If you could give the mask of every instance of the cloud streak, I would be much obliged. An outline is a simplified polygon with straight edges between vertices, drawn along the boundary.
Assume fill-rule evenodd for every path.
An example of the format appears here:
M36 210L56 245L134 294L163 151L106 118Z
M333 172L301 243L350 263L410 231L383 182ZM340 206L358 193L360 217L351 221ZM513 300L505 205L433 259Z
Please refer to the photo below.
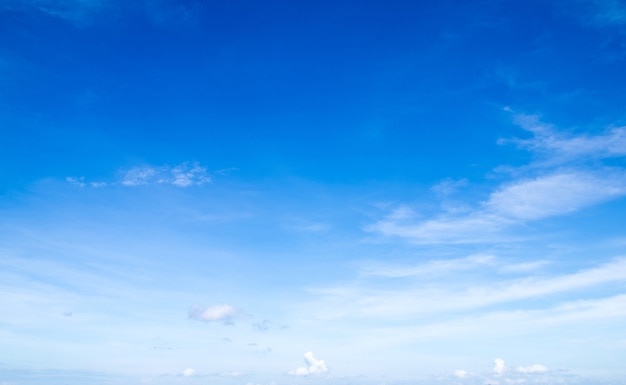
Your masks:
M99 12L107 6L108 1L104 0L5 0L0 2L0 9L20 11L36 11L44 13L53 17L59 18L78 25L82 25L94 14Z
M104 181L90 182L86 181L85 177L65 177L66 182L78 187L84 187L89 186L95 188L120 185L127 187L132 187L156 185L168 185L183 188L208 184L212 182L212 178L206 167L202 166L196 162L191 163L185 162L175 166L137 166L127 169L119 171L117 180L113 182L102 182Z
M500 143L515 143L536 155L537 160L515 171L518 177L501 184L494 189L485 200L466 205L470 208L459 214L444 212L425 220L418 220L410 207L400 206L383 218L365 227L365 231L388 237L402 237L419 244L500 242L508 238L501 236L505 230L531 222L572 213L576 211L622 197L626 195L626 171L622 168L603 166L596 162L604 159L626 156L626 131L625 127L615 128L604 134L594 136L584 135L568 135L556 131L552 125L541 122L537 116L518 114L514 119L516 124L534 135L531 139L517 139L501 140Z
M577 272L549 277L499 280L491 278L492 283L488 285L478 285L458 282L446 288L440 287L434 288L426 284L416 287L413 281L394 289L374 289L356 285L351 285L320 289L311 289L312 293L320 296L319 302L309 305L316 307L318 318L329 319L352 317L382 319L411 318L452 312L467 311L503 304L521 301L539 297L543 298L560 293L568 293L592 287L598 287L612 283L626 281L626 258L618 258L599 266L581 270Z

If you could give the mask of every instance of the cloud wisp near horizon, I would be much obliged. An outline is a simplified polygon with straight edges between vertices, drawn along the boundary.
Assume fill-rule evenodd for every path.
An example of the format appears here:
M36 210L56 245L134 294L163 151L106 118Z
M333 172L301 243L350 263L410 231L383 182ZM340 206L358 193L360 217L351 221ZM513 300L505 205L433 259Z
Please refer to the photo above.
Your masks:
M0 347L0 385L70 384L391 385L620 384L625 377L626 325L626 120L622 80L626 66L624 7L615 1L442 2L333 2L146 0L130 3L114 0L0 0Z

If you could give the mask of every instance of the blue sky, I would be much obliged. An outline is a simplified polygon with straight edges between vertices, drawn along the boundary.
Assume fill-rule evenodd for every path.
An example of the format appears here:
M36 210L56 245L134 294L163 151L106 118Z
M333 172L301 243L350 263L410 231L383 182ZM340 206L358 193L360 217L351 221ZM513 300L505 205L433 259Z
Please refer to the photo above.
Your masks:
M235 385L382 384L621 384L625 382L626 326L626 161L626 3L617 0L495 1L336 1L0 0L0 384L230 384Z

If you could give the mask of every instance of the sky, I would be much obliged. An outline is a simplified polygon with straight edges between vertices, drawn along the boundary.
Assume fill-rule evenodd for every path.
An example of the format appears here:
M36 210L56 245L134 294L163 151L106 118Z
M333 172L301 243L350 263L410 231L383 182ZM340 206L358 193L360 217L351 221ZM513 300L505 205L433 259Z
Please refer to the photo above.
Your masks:
M0 385L144 384L165 385L387 385L626 384L626 52L626 2L618 0L335 1L57 0L0 0Z

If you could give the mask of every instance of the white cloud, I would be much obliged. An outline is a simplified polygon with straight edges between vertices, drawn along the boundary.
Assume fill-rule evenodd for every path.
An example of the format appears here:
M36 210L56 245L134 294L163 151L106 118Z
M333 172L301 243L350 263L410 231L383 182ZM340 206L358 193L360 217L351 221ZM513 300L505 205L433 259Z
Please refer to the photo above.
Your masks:
M196 370L191 368L186 368L182 373L183 376L186 377L190 377L195 375L196 374Z
M231 371L229 372L223 372L219 374L220 376L225 377L240 377L246 375L246 373L245 372Z
M80 187L84 187L85 185L84 177L66 177L66 181L69 183Z
M527 374L540 373L544 373L548 371L547 367L543 365L539 364L532 364L534 365L526 366L521 366L516 368L516 371L522 373Z
M193 186L198 186L211 183L212 179L207 169L196 162L192 163L185 162L175 166L162 166L158 167L146 165L147 166L138 166L119 171L117 180L113 182L105 182L99 181L93 182L87 182L84 177L66 177L65 180L69 183L81 187L88 185L94 188L99 188L107 186L120 185L128 187L132 187L152 185L169 185L182 188Z
M386 218L364 228L365 231L380 233L385 236L395 236L407 238L416 243L475 243L493 239L493 233L514 223L510 220L485 212L477 212L464 216L457 217L453 216L442 216L416 223L403 218L399 220L395 212Z
M395 319L399 317L417 317L429 314L438 314L454 311L469 310L540 297L544 297L559 293L567 293L582 289L626 280L626 258L618 258L601 265L566 274L548 276L498 280L495 276L485 283L478 284L474 281L464 282L460 280L455 280L444 287L427 284L419 285L420 280L406 282L400 286L392 285L393 289L388 287L379 289L355 284L319 289L310 289L310 292L319 296L317 302L306 304L307 308L315 310L318 318L331 319L347 317L365 317L379 319Z
M196 306L192 306L189 311L189 318L207 322L221 322L227 325L231 325L234 324L235 319L242 315L242 311L228 304L224 304L220 305L217 305L204 308Z
M120 183L125 186L134 186L145 185L153 182L153 181L160 172L159 169L147 166L142 167L134 167L124 172L122 177ZM156 183L161 183L161 179L156 179Z
M467 186L468 182L467 179L454 180L450 178L446 178L431 188L434 192L440 195L445 196L452 194L461 188Z
M612 128L603 134L593 136L587 135L574 135L557 131L553 125L542 122L538 115L516 114L513 121L522 128L534 134L532 139L519 139L499 140L500 143L514 142L544 158L540 160L548 165L570 161L592 158L606 158L626 156L626 127Z
M506 368L504 360L499 358L496 358L494 361L494 365L493 372L497 375L501 375L505 372Z
M502 272L511 272L509 273L526 272L536 270L541 268L549 264L549 262L544 260L537 261L533 261L521 263L502 266L499 270Z
M202 184L210 182L210 178L207 174L206 168L200 166L196 163L192 164L193 165L183 164L179 165L171 169L172 179L170 184L180 187L189 187L187 186Z
M468 371L464 370L456 370L455 369L454 374L455 377L463 379L463 378L467 378L471 375L470 374Z
M486 254L476 254L463 258L436 260L432 260L426 263L410 266L395 266L387 264L377 263L372 263L366 264L361 267L360 274L367 276L376 276L393 278L442 275L457 271L463 271L487 265L492 265L496 257Z
M497 186L482 202L455 203L455 207L463 207L462 211L445 209L445 201L442 212L425 219L418 219L410 207L402 205L391 211L389 215L365 227L366 231L377 233L384 236L393 236L405 238L419 244L501 242L507 239L503 235L505 230L533 221L564 215L626 195L626 169L615 167L604 167L597 162L602 159L626 156L626 127L615 128L602 135L568 135L556 131L552 125L541 122L537 116L519 114L515 116L515 123L534 134L531 139L500 140L500 143L513 142L537 155L537 160L515 170L512 174L514 178ZM449 192L451 182L443 182L432 188L436 191L442 191L443 196Z
M296 369L289 372L289 374L297 376L303 376L316 375L323 374L328 372L328 368L324 361L325 360L317 360L314 356L312 352L307 352L304 356L305 367L299 367Z
M603 175L571 171L564 173L557 173L528 180L518 181L502 187L492 194L484 206L486 210L496 216L519 221L534 220L567 213L626 194L626 179L624 174L614 175Z
M120 180L120 184L131 187L136 186L156 184L168 184L179 187L186 187L205 184L211 182L211 178L208 173L206 168L201 166L197 163L183 163L174 167L168 166L156 167L148 166L134 167L123 172Z

